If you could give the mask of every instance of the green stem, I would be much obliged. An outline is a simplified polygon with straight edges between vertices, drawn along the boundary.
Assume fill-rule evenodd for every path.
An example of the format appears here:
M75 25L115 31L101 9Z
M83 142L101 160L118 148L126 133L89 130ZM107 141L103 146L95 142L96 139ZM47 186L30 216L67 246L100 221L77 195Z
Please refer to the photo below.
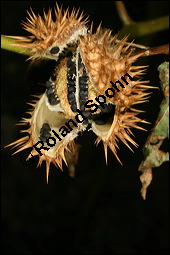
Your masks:
M16 42L14 39L6 37L7 36L1 35L1 49L2 49L14 52L20 54L26 55L27 56L31 56L32 54L31 52L25 49L23 51L23 47L15 46Z
M130 39L140 37L150 34L155 33L160 31L165 30L169 28L169 16L164 16L156 19L147 21L139 22L135 22L125 26L122 28L119 34L120 37L122 37L126 35L130 34Z

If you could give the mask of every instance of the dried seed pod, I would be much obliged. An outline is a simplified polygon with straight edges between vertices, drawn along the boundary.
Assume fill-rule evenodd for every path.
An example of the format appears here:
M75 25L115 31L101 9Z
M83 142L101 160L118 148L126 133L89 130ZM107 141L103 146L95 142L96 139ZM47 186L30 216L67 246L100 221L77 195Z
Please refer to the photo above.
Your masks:
M31 155L39 155L39 166L44 159L46 161L47 183L51 161L62 170L62 159L67 164L65 156L65 152L74 154L75 148L74 139L82 132L87 129L93 131L97 136L96 144L103 140L106 162L107 160L107 148L108 146L121 164L121 162L117 156L118 140L121 140L127 147L131 149L129 143L138 146L131 137L131 128L135 128L145 130L136 123L148 123L137 116L140 111L133 108L133 105L142 103L146 101L150 93L145 91L152 87L145 85L148 81L142 81L138 78L144 73L144 66L135 66L131 65L143 54L132 55L132 43L127 43L127 36L120 41L117 40L117 35L111 36L111 29L103 32L100 24L95 34L92 31L92 25L89 31L86 26L87 19L82 20L84 16L74 9L70 14L68 8L63 14L62 9L57 4L55 11L55 22L52 18L52 12L49 8L48 14L44 13L44 17L36 16L32 10L26 23L24 23L24 29L33 34L28 37L14 37L18 42L18 46L28 49L34 54L30 58L45 57L56 60L56 66L50 78L46 83L46 92L38 98L33 106L33 110L30 113L31 117L22 121L23 124L30 124L29 129L25 131L28 135L10 144L20 148L16 152L21 151L29 147L33 147Z

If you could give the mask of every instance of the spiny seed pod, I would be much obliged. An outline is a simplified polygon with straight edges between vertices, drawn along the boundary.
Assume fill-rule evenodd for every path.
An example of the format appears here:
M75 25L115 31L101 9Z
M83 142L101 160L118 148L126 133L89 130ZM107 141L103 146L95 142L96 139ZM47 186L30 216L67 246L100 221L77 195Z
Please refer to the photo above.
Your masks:
M132 133L130 128L135 128L145 130L136 123L146 123L148 122L137 117L140 111L134 108L134 105L142 103L146 101L150 93L145 91L152 87L145 85L148 81L142 81L138 78L144 73L144 66L135 66L131 65L143 54L135 54L133 44L127 42L128 37L123 38L121 41L117 40L117 35L111 36L111 30L103 31L100 24L95 34L92 31L92 27L88 30L87 25L87 19L74 8L70 14L68 9L63 13L62 9L56 5L55 12L55 20L52 19L52 12L50 8L47 14L44 11L44 17L36 16L32 10L26 23L24 23L24 29L33 35L26 37L12 37L19 41L17 45L31 51L33 54L30 59L45 57L56 60L56 65L54 70L46 84L46 92L42 95L32 104L33 108L29 113L31 117L28 119L24 118L21 124L29 124L29 128L25 131L28 135L8 145L20 148L14 153L16 153L32 146L32 150L29 157L39 155L39 166L44 159L46 162L46 175L48 183L49 170L51 162L61 169L63 159L67 165L66 154L70 153L75 154L76 149L74 141L77 136L86 129L92 130L97 136L96 144L102 141L104 145L105 158L107 162L107 148L109 147L120 163L121 162L117 154L118 142L120 140L131 150L130 143L137 147L136 143L131 137Z

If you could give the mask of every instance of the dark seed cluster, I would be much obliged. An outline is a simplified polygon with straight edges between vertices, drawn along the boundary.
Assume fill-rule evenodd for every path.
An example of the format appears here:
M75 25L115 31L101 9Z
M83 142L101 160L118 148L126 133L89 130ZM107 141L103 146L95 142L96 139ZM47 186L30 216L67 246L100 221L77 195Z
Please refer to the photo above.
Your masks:
M88 77L84 64L83 65L82 60L80 55L79 53L78 60L78 69L79 71L82 67L83 69L82 74L79 78L79 94L80 110L83 111L84 111L85 107L85 103L87 102L88 98L88 87L87 80L88 82Z
M46 140L52 135L50 133L51 129L48 123L44 123L42 126L42 128L40 130L40 137L39 137L41 141L46 142Z
M104 104L102 109L101 107L101 112L98 114L91 114L89 117L89 119L93 120L97 125L103 125L107 122L110 117L114 116L115 110L115 105L109 104L105 104Z
M54 90L55 88L55 84L49 81L47 81L46 84L46 94L48 98L49 103L52 105L57 105L59 102L59 100L55 94Z
M68 100L71 107L71 110L74 112L76 112L77 107L75 95L76 89L76 65L74 61L73 62L72 57L69 57L67 61L67 69L68 67L67 78L68 94Z

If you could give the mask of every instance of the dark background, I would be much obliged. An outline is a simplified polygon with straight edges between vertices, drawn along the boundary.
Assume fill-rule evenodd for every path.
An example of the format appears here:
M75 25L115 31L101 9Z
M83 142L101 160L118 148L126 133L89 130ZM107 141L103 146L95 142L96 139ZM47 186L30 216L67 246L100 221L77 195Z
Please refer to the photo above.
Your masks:
M69 177L65 165L63 173L52 165L49 178L49 185L46 184L45 175L45 162L41 168L36 169L38 158L34 158L30 165L24 165L21 161L23 151L11 157L12 151L8 148L4 149L4 146L20 138L20 126L15 125L30 107L25 103L31 100L31 94L44 91L44 83L49 77L53 64L43 62L38 65L29 67L29 63L24 56L3 50L1 54L1 93L1 100L2 104L1 113L2 146L1 209L1 254L70 254L74 253L87 254L168 254L169 229L168 184L168 163L164 163L161 167L153 169L153 180L148 189L146 202L142 199L140 193L141 185L139 177L138 167L143 158L142 148L159 112L159 105L163 98L162 90L153 90L150 101L138 107L147 112L141 116L152 124L142 126L148 129L148 133L134 130L135 140L139 145L138 149L134 148L134 154L120 142L120 150L118 154L123 163L122 167L109 150L108 166L105 165L102 143L97 148L94 144L96 137L92 132L86 133L77 139L81 146L75 180ZM43 8L54 7L56 1L1 1L1 26L2 34L9 35L27 35L27 32L22 29L20 23L26 20L26 10L32 7L35 12L42 14ZM94 20L95 29L102 19L103 27L111 28L114 34L120 30L122 25L116 10L114 1L58 1L59 5L63 4L64 10L68 7L80 7L89 17L90 21ZM126 5L129 13L134 20L142 21L162 16L168 14L168 1L126 1ZM168 61L168 57L164 55L142 58L138 63L142 65L149 65L145 80L149 79L152 86L159 87L158 67L163 61ZM168 43L168 31L164 31L136 39L135 42L151 46L162 45ZM167 146L163 147L167 151Z

